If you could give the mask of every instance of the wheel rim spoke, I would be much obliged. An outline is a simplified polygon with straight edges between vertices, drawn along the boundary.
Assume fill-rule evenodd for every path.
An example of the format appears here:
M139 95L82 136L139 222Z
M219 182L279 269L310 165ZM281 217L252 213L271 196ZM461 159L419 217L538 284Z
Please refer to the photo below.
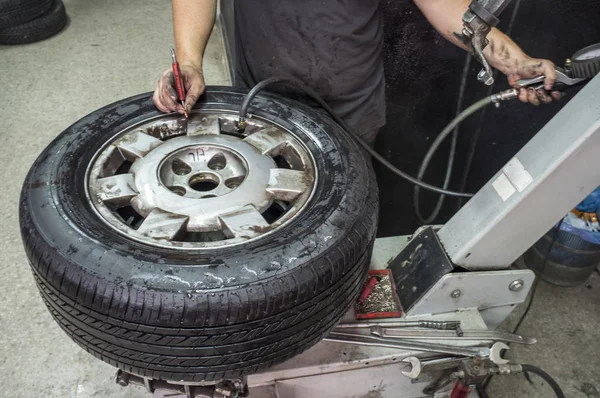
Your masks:
M220 134L220 125L218 117L210 115L212 116L206 116L194 117L189 121L187 131L188 136L202 135L211 134L216 135Z
M272 169L270 172L270 176L269 183L266 190L271 193L276 200L292 201L293 200L308 189L309 184L312 184L312 179L303 171L287 169Z
M152 150L163 143L161 140L139 131L135 131L116 141L114 145L123 153L124 157L131 161L133 161L138 158L142 158Z
M243 170L228 167L219 171L219 173L225 182L226 181L230 179L239 178L243 179L243 178L245 174Z
M279 155L287 143L285 135L278 129L274 127L269 127L256 132L244 139L244 141L258 149L262 154L266 155L275 156Z
M163 239L172 240L179 234L184 231L188 218L188 217L166 212L158 209L154 209L143 222L138 229L139 232L148 237L156 239Z
M228 238L251 238L266 231L270 226L259 211L253 206L249 205L235 212L220 216L220 219L223 224L223 231Z
M119 206L127 205L131 199L138 194L132 174L122 174L103 178L96 180L96 190L98 198L103 201Z

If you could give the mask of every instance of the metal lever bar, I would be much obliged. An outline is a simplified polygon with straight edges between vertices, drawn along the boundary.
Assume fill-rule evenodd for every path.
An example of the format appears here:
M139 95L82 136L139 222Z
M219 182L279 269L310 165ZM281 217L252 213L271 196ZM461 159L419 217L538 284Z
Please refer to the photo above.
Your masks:
M341 323L336 326L336 329L357 328L366 328L379 327L377 326L388 328L400 328L417 327L444 330L456 330L460 325L460 321L402 321L400 322L363 322L345 323Z
M483 346L461 347L448 345L429 343L422 343L397 339L389 339L372 336L366 336L349 333L332 332L323 340L329 341L370 346L376 346L409 350L438 353L471 357L479 357L488 358L493 362L497 364L504 364L509 362L502 358L502 351L509 348L506 344L499 342L493 344L491 348Z
M457 336L455 332L443 330L402 330L386 328L379 326L375 326L371 328L371 334L380 337L398 338L407 339L426 339L449 340L480 340L501 341L522 344L533 344L538 341L534 338L528 338L518 335L506 332L481 330L463 330L463 336Z
M556 67L556 71L557 77L555 85L552 89L560 90L564 88L578 84L587 79L581 78L572 78L567 75L565 71L561 68ZM545 78L544 76L538 76L538 77L526 79L522 79L517 82L520 86L524 87L528 87L537 84L540 86L534 87L536 90L544 87L543 83Z

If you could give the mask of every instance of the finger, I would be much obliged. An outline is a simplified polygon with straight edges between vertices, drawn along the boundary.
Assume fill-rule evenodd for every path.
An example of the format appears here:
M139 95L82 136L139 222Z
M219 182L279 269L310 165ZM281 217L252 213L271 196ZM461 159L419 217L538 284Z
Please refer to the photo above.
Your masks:
M192 92L191 89L187 94L184 103L184 105L186 109L187 110L191 109L197 101L200 95L196 92Z
M520 88L518 97L521 102L526 103L528 102L527 91L525 88Z
M153 96L153 101L160 110L164 112L172 112L171 105L167 98L165 98L164 93L164 83L162 78L157 82L157 87Z
M544 61L543 64L543 69L544 67L543 73L545 77L544 82L544 87L547 91L551 90L557 78L556 71L553 63L549 61Z
M557 101L561 99L564 95L564 93L557 91L552 91L551 94L550 94L553 99Z
M198 79L191 84L186 96L185 102L184 102L186 109L190 110L197 101L199 97L203 93L205 88L204 83L202 79Z
M153 102L157 109L162 112L168 113L169 111L170 110L166 107L164 105L160 99L159 90L158 88L154 91L153 96Z
M530 88L527 90L527 94L528 102L536 106L540 105L540 102L538 98L537 97L536 92L537 91L532 88Z
M160 87L162 92L171 97L173 102L176 102L177 98L177 93L175 85L175 81L173 72L169 69L164 72L159 82Z
M173 86L170 85L166 87L167 96L168 94L175 102L178 98L178 96L176 90Z
M162 101L165 105L170 106L175 106L177 103L177 96L173 93L171 88L169 87L162 86L161 88L160 95Z
M513 74L509 74L507 77L508 83L511 87L515 88L519 88L521 87L518 83L519 79L519 75Z
M164 76L159 82L159 98L162 104L170 111L175 111L177 106L177 98L173 90L173 88L169 83L168 76Z
M160 91L159 96L159 98L161 102L168 110L172 112L176 110L177 108L177 104L176 97L171 96L166 88L164 88Z
M545 90L540 89L536 91L537 98L539 99L541 103L547 104L552 102L552 98L551 97Z

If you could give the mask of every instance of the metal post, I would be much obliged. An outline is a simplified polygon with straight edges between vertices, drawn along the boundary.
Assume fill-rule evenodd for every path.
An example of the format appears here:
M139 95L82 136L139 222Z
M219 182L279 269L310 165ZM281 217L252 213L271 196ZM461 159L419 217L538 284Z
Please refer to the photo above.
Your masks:
M600 151L600 74L592 80L560 111L443 227L439 230L438 235L451 260L456 264L472 270L495 269L506 268L518 258L572 208L600 184L600 167L598 163Z

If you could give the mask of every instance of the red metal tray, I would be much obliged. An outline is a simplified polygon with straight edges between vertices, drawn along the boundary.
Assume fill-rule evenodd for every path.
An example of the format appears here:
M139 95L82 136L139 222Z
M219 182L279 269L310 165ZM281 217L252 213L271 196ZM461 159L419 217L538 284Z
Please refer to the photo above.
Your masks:
M402 317L402 309L400 301L397 294L396 287L392 274L391 269L385 269L383 270L369 270L368 273L369 276L378 275L388 275L390 283L392 287L392 296L393 300L396 305L397 311L396 311L365 313L360 312L357 303L354 307L356 320L374 319L391 318Z

